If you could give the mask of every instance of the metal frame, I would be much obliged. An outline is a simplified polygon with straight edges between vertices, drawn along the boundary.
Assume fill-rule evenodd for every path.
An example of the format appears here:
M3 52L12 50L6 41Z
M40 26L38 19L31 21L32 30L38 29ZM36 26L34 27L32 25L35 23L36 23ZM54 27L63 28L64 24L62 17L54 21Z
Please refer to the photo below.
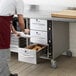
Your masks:
M62 53L66 51L67 52L69 48L69 22L64 22L64 21L47 20L47 26L49 27L47 28L47 34L48 34L48 52L47 52L47 56L48 58L45 59L50 59L51 60L51 66L52 68L56 68L57 67L57 65L55 60L58 56L60 56ZM28 23L27 25L29 25L29 28L30 28L30 25L29 22ZM30 19L30 18L29 18ZM28 21L29 21L29 20Z

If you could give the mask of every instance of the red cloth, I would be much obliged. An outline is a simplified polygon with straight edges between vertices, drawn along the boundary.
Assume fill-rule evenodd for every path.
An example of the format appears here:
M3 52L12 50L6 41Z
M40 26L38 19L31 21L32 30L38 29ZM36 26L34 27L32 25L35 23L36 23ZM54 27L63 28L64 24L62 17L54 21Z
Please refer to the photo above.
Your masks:
M14 16L0 16L0 49L6 49L10 48L10 27L11 21L13 17Z

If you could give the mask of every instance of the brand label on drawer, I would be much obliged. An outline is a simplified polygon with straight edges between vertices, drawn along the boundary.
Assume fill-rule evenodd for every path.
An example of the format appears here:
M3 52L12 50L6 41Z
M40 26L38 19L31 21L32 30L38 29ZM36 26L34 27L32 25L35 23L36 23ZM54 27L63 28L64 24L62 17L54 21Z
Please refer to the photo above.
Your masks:
M42 31L30 30L30 33L31 37L36 37L47 38L47 32Z
M30 29L40 30L47 31L47 20L35 19L30 19Z

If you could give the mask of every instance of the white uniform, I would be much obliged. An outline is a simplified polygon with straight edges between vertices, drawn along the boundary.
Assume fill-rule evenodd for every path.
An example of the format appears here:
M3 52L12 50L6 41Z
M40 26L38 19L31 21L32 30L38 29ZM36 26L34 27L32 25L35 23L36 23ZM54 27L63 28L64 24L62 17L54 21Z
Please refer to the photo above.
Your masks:
M23 14L24 12L24 5L22 0L0 0L0 17L6 16L10 16L16 14ZM0 49L0 76L9 76L10 74L10 72L8 66L7 61L10 57L10 50L8 49Z
M17 13L18 14L23 14L24 10L24 5L22 0L0 0L0 16L8 16L13 15Z

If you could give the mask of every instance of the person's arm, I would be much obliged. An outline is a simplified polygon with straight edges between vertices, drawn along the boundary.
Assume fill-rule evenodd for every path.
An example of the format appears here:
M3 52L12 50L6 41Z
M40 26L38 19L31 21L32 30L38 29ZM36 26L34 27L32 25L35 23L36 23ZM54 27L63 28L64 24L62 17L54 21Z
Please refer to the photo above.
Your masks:
M23 15L18 15L18 20L21 31L25 32L24 31L25 27L24 18L23 20Z
M21 31L25 33L29 33L29 29L25 29L25 24L23 16L24 12L24 4L23 0L17 0L16 7L16 13L18 17L18 20Z
M10 26L12 33L17 34L17 31L15 29L12 24Z
M19 14L18 17L19 25L21 29L21 31L28 34L29 33L29 29L25 29L25 24L24 20L23 15Z
M12 24L10 26L12 33L16 35L16 36L20 36L20 32L19 34L15 29Z

